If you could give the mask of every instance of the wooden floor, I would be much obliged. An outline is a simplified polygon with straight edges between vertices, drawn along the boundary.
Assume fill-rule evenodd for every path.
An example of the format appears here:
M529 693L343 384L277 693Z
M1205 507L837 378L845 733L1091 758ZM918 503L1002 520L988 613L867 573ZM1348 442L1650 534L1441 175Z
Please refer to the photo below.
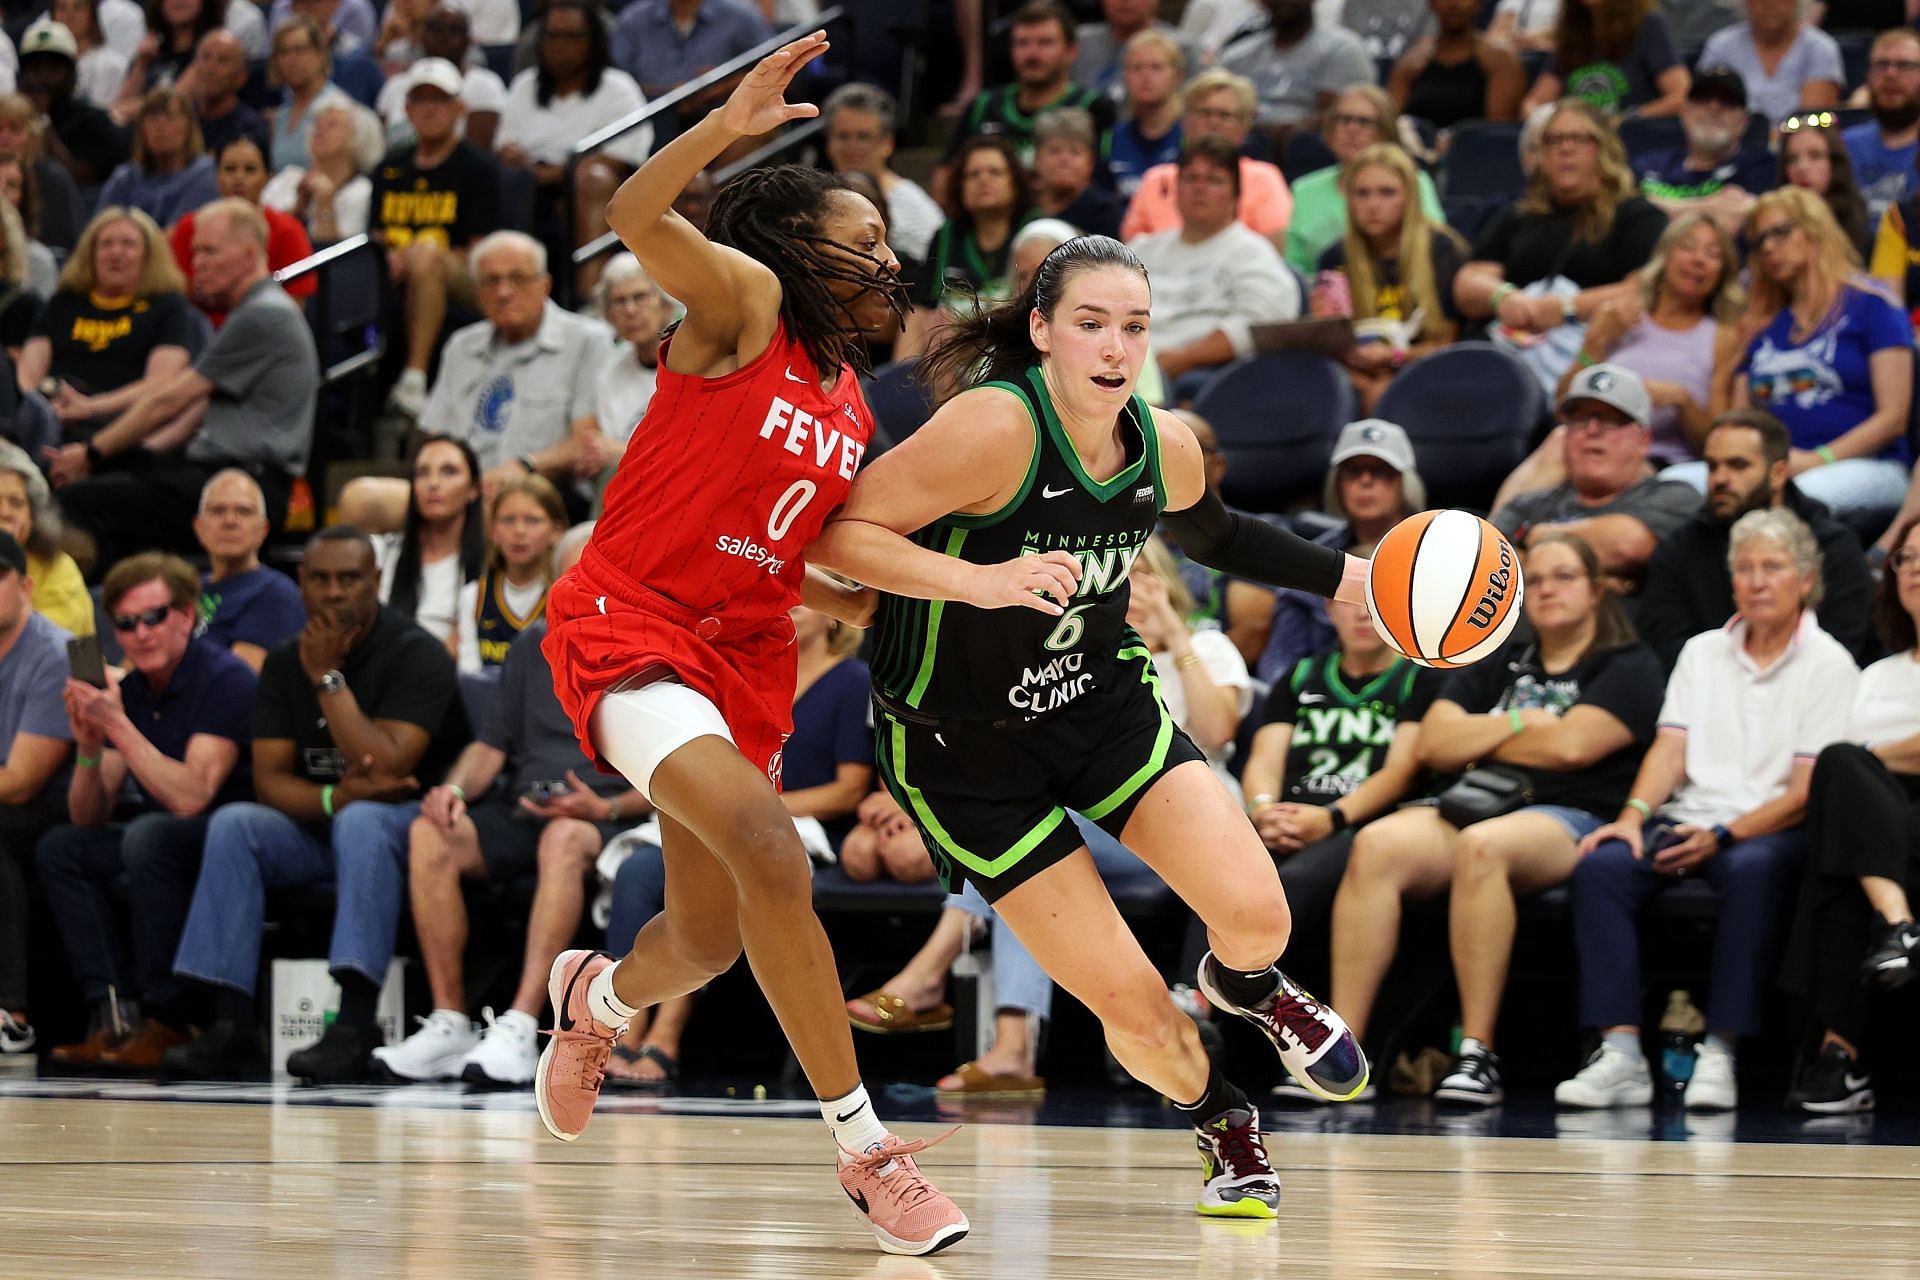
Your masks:
M1291 1134L1273 1139L1286 1187L1280 1222L1209 1222L1191 1214L1198 1169L1186 1137L1173 1131L972 1124L926 1158L926 1167L972 1216L972 1237L930 1261L879 1255L832 1178L818 1121L776 1116L606 1115L571 1147L547 1138L521 1095L487 1111L421 1107L396 1099L371 1107L0 1097L0 1276L385 1277L511 1276L800 1280L817 1277L1157 1280L1331 1275L1845 1277L1913 1276L1920 1231L1920 1148Z

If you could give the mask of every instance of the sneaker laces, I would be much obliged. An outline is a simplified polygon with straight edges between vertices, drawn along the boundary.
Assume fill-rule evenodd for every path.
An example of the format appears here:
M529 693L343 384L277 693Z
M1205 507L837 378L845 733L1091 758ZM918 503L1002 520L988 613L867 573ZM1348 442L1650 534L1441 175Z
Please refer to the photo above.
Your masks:
M1237 1179L1249 1176L1271 1176L1273 1171L1256 1123L1251 1119L1243 1124L1230 1126L1224 1130L1211 1128L1206 1130L1230 1177Z
M840 1150L847 1156L849 1166L862 1168L889 1186L903 1208L910 1209L941 1194L920 1172L910 1157L942 1142L960 1130L956 1125L936 1137L908 1141L891 1134L869 1151L856 1153L841 1145ZM881 1172L889 1164L893 1165L893 1172Z
M605 1065L611 1053L612 1039L589 1032L558 1030L544 1030L540 1033L552 1036L560 1052L556 1053L556 1065L578 1066L577 1081L582 1088L598 1092L605 1079Z
M1318 1051L1331 1034L1331 1029L1322 1018L1322 1005L1283 976L1266 1013L1267 1020L1279 1031L1285 1033L1310 1054Z

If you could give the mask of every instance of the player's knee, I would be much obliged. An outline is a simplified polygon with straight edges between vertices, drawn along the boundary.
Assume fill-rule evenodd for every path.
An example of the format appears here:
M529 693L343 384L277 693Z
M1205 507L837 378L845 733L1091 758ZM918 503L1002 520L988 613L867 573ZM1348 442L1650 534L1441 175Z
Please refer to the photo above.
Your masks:
M811 862L785 809L776 803L765 806L745 806L745 811L729 813L713 850L728 867L740 889L743 902L752 898L767 906L799 899L811 907Z

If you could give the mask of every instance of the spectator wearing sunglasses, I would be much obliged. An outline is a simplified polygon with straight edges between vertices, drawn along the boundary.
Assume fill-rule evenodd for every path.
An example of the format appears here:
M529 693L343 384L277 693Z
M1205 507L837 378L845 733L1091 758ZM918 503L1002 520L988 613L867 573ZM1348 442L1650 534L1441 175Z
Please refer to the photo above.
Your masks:
M250 770L242 751L250 741L256 677L252 669L214 640L195 635L201 586L195 569L177 557L149 551L120 562L106 576L102 595L129 666L126 677L101 689L69 677L62 693L77 753L66 797L67 822L42 837L35 855L41 883L72 970L94 1012L85 1040L54 1049L54 1060L76 1065L110 1064L152 1070L168 1047L185 1042L187 1023L204 1019L183 1004L171 967L196 879L209 820L216 806L251 796ZM112 887L126 876L131 946L119 939ZM129 783L134 802L121 798Z

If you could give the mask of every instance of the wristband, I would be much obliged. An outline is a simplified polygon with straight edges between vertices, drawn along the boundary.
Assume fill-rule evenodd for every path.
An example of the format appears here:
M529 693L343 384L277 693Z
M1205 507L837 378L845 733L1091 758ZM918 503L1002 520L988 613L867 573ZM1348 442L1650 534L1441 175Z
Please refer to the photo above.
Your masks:
M1337 834L1345 830L1351 825L1351 821L1336 801L1326 806L1326 810L1332 821L1331 834Z
M1508 718L1513 734L1519 734L1525 729L1521 709L1517 707L1511 707L1508 711Z
M1494 289L1490 297L1490 306L1496 311L1506 296L1518 291L1517 286L1510 283L1503 282Z
M463 804L467 802L467 795L462 786L456 783L448 783L446 786L448 790L458 798Z
M1652 808L1645 800L1635 797L1626 800L1624 807L1636 811L1641 817L1643 822L1652 818Z
M1202 659L1197 653L1190 652L1175 658L1174 663L1176 669L1183 671L1192 669L1201 665Z
M1820 445L1813 451L1815 455L1820 458L1823 464L1831 465L1838 461L1831 447L1827 445Z
M1274 803L1277 798L1271 794L1257 794L1252 796L1249 802L1252 807L1258 807L1262 805Z
M1587 368L1598 364L1599 360L1582 349L1575 357L1575 365L1580 368Z
M1560 308L1563 323L1572 323L1578 320L1576 297L1570 295L1561 297Z
M517 460L518 464L529 474L536 474L538 469L530 455L522 455Z
M76 753L75 760L76 766L80 768L97 768L101 762L100 757Z
M105 461L105 456L94 443L88 442L85 446L85 455L90 469L97 471L103 469Z
M618 798L614 797L609 800L608 812L604 821L611 823L620 820L621 806Z
M334 803L335 787L333 783L323 786L321 794L321 805L324 815L330 818L334 816Z

